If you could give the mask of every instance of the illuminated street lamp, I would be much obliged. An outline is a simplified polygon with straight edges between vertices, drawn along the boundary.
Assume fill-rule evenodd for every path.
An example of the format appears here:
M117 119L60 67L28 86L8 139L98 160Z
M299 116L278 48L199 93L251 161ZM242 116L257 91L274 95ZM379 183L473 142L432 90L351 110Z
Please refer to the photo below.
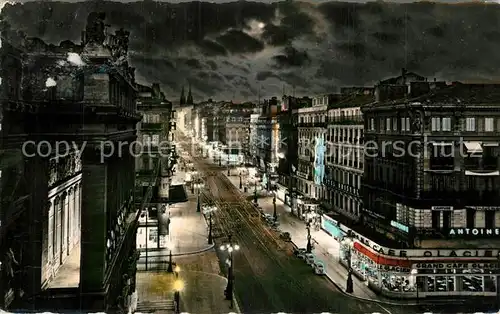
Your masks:
M178 280L178 278L174 283L174 291L175 313L180 313L180 293L184 288L184 283L182 280Z
M233 270L234 264L233 253L239 250L240 248L238 244L235 244L231 242L231 236L229 236L229 243L227 244L222 245L220 248L221 251L227 251L230 257L226 260L226 264L228 264L228 283L225 291L225 295L226 299L231 301L231 309L233 306L233 289L234 283Z
M176 277L178 280L179 274L179 273L181 270L179 266L177 265L174 270L175 272Z
M197 190L197 212L201 212L200 192L202 187L203 187L203 183L200 178L194 184L194 186Z
M212 213L216 211L217 209L217 207L215 206L212 206L204 208L203 213L205 215L209 214L209 231L208 240L208 244L213 244L212 227Z

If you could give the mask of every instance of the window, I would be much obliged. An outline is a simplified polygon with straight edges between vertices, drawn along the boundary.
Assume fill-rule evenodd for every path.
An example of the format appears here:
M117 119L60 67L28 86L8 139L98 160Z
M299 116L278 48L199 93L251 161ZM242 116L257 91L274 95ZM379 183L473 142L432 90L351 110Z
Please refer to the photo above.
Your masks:
M390 131L391 129L391 120L390 118L386 118L386 131Z
M143 136L142 144L145 145L149 145L151 140L149 135L145 134Z
M495 228L495 211L488 210L490 211L485 211L485 228L490 229Z
M485 118L485 132L493 132L494 130L494 118Z
M152 145L157 146L159 145L159 135L157 134L153 135L152 136Z
M397 131L397 118L393 118L393 123L392 121L393 127L393 131Z
M409 117L406 117L405 120L406 120L405 123L406 127L405 131L410 131L410 121Z
M374 118L370 118L370 124L369 128L372 132L373 130L374 132L375 128Z
M406 131L406 118L401 118L401 131Z
M448 118L442 118L442 124L441 122L442 131L451 131L451 118L447 117Z
M471 208L467 208L466 211L466 227L469 228L475 228L475 220L476 210L475 210Z
M440 223L440 211L432 211L432 228L435 229L439 229Z
M475 118L466 118L466 131L472 132L475 131Z
M441 118L437 117L433 117L431 121L431 131L435 132L436 131L441 131Z

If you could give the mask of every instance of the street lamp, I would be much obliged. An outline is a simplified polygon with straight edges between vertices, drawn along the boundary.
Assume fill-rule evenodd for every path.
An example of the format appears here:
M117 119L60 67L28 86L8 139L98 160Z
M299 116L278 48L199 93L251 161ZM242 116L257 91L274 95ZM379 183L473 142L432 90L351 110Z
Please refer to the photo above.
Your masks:
M194 182L194 186L197 190L197 212L201 212L200 192L200 191L203 186L203 182L201 180L197 180L195 184Z
M258 203L257 198L257 179L255 179L254 184L254 203L256 204Z
M175 271L176 279L178 279L180 270L181 270L179 266L177 265L174 270Z
M175 313L180 313L180 293L184 288L184 282L180 280L176 279L174 283L174 291Z
M212 213L217 210L217 207L215 206L212 206L208 207L203 210L203 214L209 214L209 231L208 240L208 244L213 244L212 227Z
M238 244L233 244L231 241L231 236L229 236L229 243L227 244L222 245L220 248L221 251L227 251L229 255L229 257L226 261L226 265L227 263L229 267L228 270L228 283L225 292L226 299L231 301L231 309L233 306L233 292L234 280L233 271L234 263L233 254L234 252L239 250L240 248Z
M311 253L312 249L311 236L311 231L312 215L309 210L309 212L306 215L306 219L307 237L307 244L306 249L307 253Z
M242 189L242 174L240 170L239 177L239 188Z
M172 249L170 244L169 247L169 259L167 271L168 273L172 273L173 271L172 254Z
M276 222L278 218L277 214L276 201L276 191L274 191L273 196L273 211L274 209L273 214L274 219Z

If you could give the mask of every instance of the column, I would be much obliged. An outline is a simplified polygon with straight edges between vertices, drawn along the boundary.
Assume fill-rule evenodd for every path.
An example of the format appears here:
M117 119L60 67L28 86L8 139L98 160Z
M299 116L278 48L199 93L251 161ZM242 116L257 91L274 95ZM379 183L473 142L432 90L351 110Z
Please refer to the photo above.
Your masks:
M50 270L52 247L52 229L53 221L50 220L53 219L53 203L50 201L48 201L43 215L43 221L42 232L43 236L42 247L42 259L41 268L42 266L41 273L42 271L41 278L41 283L49 279L50 275Z
M77 243L81 242L81 228L82 214L81 210L82 204L82 194L81 192L82 188L82 184L80 181L77 186L75 194L76 215L77 219L76 225L77 231L76 229L77 237L76 241Z
M74 191L75 193L74 186L69 189L68 212L68 217L67 230L68 228L67 237L67 254L69 255L73 247L74 224Z
M60 263L61 248L62 226L62 210L65 201L64 196L60 196L59 203L56 209L55 214L55 236L54 245L55 249L54 264L54 272L58 267Z
M106 162L101 163L100 158L101 154L97 147L87 147L82 157L82 184L81 195L82 199L81 206L81 257L80 280L80 286L83 292L101 291L106 269L106 254L107 210L107 195L106 186L108 175L108 166Z
M30 234L27 238L28 243L25 243L25 250L23 250L23 256L25 275L19 276L18 280L24 280L22 287L27 295L34 295L38 294L41 288L42 276L42 260L43 240L44 236L43 231L44 226L47 222L48 189L47 185L48 177L48 160L38 157L32 157L26 164L26 177L28 183L32 201L26 209L29 214L29 230L26 231Z
M63 194L63 201L61 211L61 220L60 247L61 249L60 254L61 252L60 259L60 263L62 264L67 254L67 245L66 247L67 241L66 242L67 234L67 223L69 195L67 190L65 190Z

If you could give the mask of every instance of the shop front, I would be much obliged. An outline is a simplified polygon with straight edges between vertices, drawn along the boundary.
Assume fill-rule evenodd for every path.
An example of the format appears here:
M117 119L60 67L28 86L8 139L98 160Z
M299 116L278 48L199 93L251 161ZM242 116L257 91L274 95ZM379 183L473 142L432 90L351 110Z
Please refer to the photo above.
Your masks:
M494 256L498 256L498 250L478 250L423 249L403 250L386 248L366 239L357 239L353 237L346 237L340 243L339 262L347 268L352 270L354 274L362 280L367 282L369 287L376 292L391 298L422 298L448 296L478 296L495 297L497 292L496 281L500 271L500 265Z
M286 204L287 193L287 189L279 184L275 185L277 186L276 195L277 199Z

